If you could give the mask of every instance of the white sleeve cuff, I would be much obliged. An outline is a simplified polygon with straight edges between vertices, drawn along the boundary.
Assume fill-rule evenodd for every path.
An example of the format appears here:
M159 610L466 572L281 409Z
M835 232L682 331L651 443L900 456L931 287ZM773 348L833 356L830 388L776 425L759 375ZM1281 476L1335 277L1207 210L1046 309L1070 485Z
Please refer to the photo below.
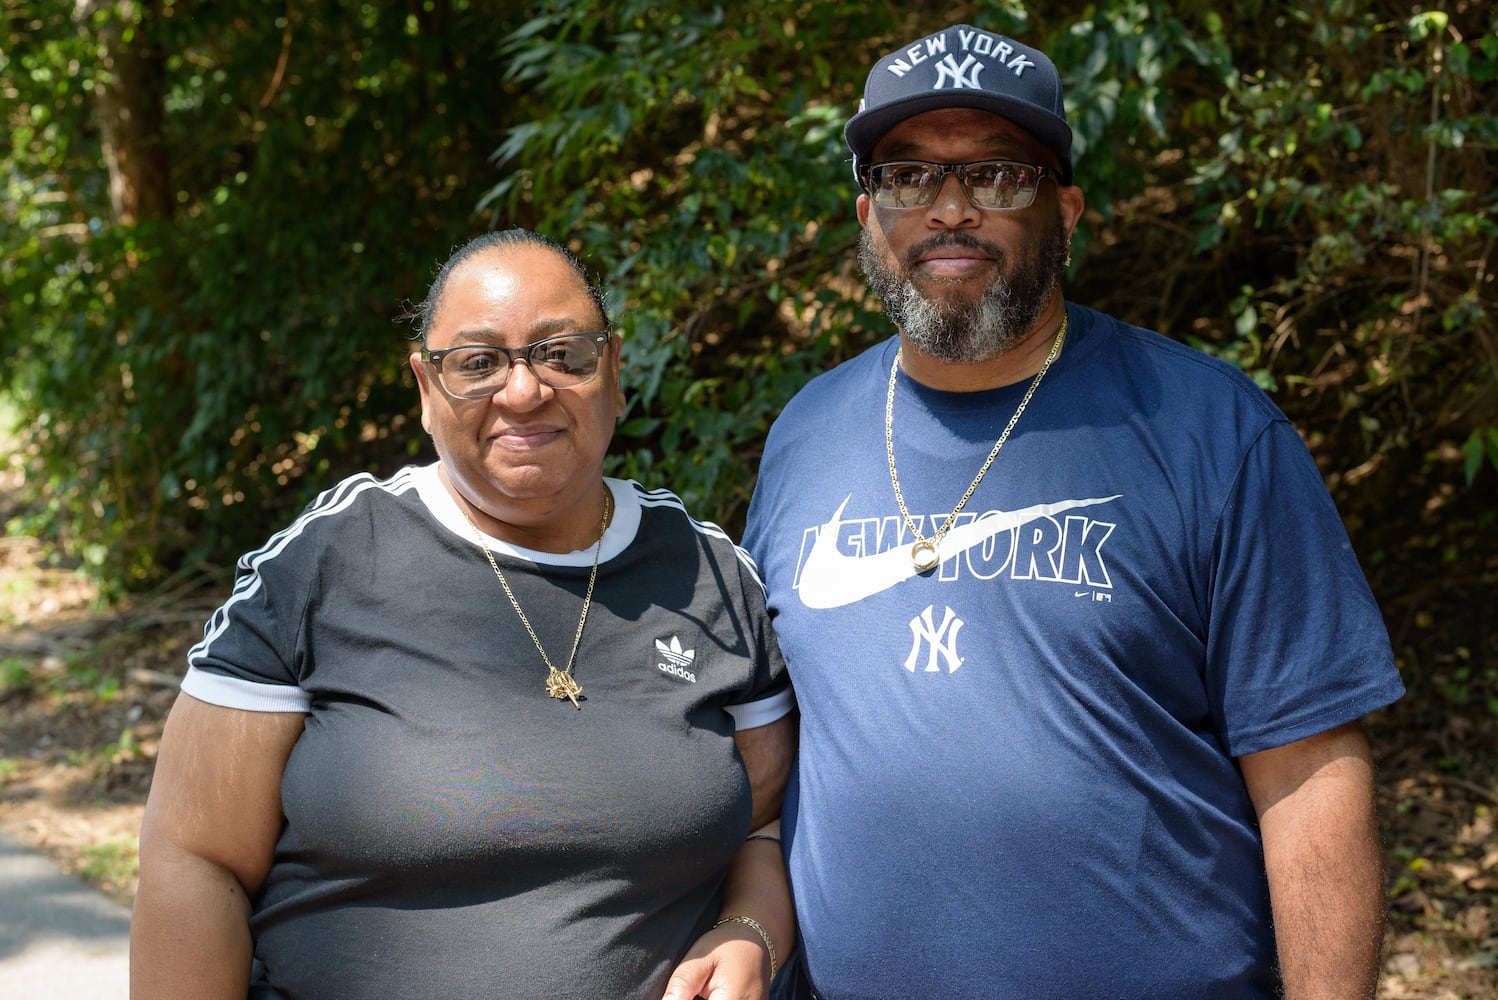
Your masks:
M789 684L776 693L760 700L739 705L727 706L725 710L735 719L736 730L752 729L771 723L789 714L795 705L794 694Z
M304 690L294 686L250 681L190 666L181 684L182 691L201 701L218 706L248 711L309 713L311 704L311 695Z

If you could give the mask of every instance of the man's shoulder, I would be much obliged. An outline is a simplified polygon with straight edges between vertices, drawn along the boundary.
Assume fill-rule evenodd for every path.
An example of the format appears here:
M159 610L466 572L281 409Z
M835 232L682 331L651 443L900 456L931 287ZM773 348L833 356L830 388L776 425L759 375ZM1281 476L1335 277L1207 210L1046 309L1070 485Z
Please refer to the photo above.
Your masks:
M1167 389L1163 396L1189 406L1208 400L1244 407L1270 419L1280 418L1280 412L1261 386L1248 374L1233 364L1202 349L1085 306L1071 304L1067 307L1081 331L1076 343L1077 353L1100 361L1110 372L1141 378Z

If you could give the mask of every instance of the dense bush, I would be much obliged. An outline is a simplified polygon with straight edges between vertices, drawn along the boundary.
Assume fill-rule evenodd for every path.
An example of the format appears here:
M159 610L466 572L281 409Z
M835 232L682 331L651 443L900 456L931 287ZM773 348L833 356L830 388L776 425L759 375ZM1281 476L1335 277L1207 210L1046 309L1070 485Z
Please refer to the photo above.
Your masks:
M0 63L3 120L0 303L7 359L2 388L16 408L42 514L28 523L120 588L143 587L191 560L225 561L278 525L332 477L359 467L388 471L424 446L404 365L406 331L392 321L452 245L491 225L525 224L570 241L605 274L626 341L630 403L611 470L675 488L699 511L736 529L751 488L759 440L781 404L811 374L888 333L852 265L854 193L840 136L870 62L890 45L940 25L924 13L853 3L732 2L679 9L633 0L491 6L444 0L397 6L336 2L260 18L198 1L9 9ZM1493 273L1498 17L1485 3L1453 2L1441 11L1339 0L1317 5L1109 0L1035 5L987 2L946 5L943 13L1042 44L1063 68L1089 209L1073 273L1073 296L1233 360L1266 385L1306 432L1353 524L1445 506L1463 511L1451 530L1491 531L1498 434Z

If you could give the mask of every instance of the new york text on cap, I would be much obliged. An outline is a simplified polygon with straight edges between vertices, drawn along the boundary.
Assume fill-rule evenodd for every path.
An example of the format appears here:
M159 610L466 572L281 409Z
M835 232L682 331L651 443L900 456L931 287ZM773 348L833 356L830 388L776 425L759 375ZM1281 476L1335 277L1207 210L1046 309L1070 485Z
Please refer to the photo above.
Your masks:
M1051 60L1039 50L1009 38L960 23L905 45L882 57L868 75L859 110L847 123L844 135L852 154L855 177L868 161L877 142L896 124L914 115L941 108L977 108L1002 116L1029 132L1058 156L1063 183L1072 183L1071 130L1066 120L1059 74Z

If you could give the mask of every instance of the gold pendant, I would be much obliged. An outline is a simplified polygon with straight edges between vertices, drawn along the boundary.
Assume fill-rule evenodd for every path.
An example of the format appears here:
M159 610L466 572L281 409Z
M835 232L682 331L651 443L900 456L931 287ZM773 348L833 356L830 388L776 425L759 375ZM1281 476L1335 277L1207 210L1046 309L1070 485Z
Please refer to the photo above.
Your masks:
M577 699L583 692L582 686L577 682L573 676L552 667L548 675L546 683L546 691L550 697L560 700L570 700L576 708L580 708Z
M922 540L915 543L911 549L911 556L913 564L918 573L925 573L936 567L940 560L935 546L931 541Z

